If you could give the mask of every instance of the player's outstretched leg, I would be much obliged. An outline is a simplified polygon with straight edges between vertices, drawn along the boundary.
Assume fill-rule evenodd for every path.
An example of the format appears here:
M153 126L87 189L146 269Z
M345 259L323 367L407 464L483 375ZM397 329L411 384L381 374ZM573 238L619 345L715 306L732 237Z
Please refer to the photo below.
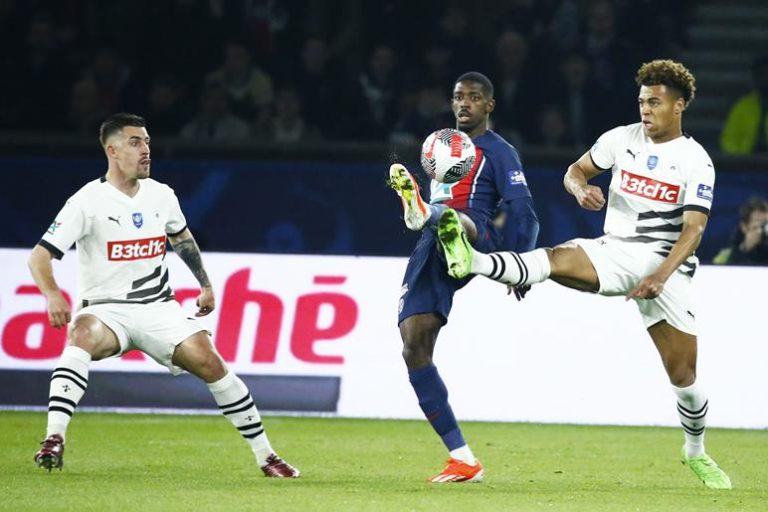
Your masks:
M682 447L682 463L690 467L691 469L704 484L707 487L711 489L732 489L732 485L729 477L708 454L704 453L698 456L688 458L685 446Z
M297 478L301 475L299 470L286 462L275 453L271 446L262 423L261 418L249 390L239 377L230 371L221 380L207 384L220 410L235 427L251 448L263 473L268 477L279 477Z
M389 186L397 193L401 200L404 212L404 221L409 230L417 231L421 230L427 222L431 214L431 210L421 197L418 184L414 178L403 165L396 163L391 165L389 172Z
M444 252L449 275L457 279L464 278L472 272L473 249L468 239L467 234L462 225L458 213L454 210L449 208L442 212L438 221L438 238Z
M34 460L38 467L46 469L50 472L54 468L62 469L63 465L64 441L61 435L57 434L52 434L41 443L41 447L34 457Z

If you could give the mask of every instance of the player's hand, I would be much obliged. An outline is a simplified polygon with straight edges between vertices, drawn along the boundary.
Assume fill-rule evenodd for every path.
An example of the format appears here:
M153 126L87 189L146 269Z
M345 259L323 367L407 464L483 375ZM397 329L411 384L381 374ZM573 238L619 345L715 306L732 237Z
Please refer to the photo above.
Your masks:
M576 190L575 197L578 203L581 207L589 210L598 211L605 205L605 199L602 190L598 186L587 184Z
M200 317L205 316L211 313L215 308L215 299L212 288L203 288L201 293L198 297L196 303L198 307L198 310L195 314L196 317Z
M653 299L659 296L663 292L664 286L664 279L663 279L653 274L642 279L626 296L626 301L634 298L643 299Z
M47 306L50 325L55 328L61 328L67 326L71 319L71 312L69 304L60 291L55 291L47 296Z
M518 287L510 286L512 285L507 285L507 294L510 295L514 293L515 298L520 301L524 298L527 293L531 288L531 285L526 285Z

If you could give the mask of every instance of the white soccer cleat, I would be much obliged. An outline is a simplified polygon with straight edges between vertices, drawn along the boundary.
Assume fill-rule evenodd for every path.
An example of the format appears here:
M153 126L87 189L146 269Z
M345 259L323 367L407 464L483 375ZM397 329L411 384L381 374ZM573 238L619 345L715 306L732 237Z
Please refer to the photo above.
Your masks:
M404 221L409 230L417 231L421 230L424 226L429 218L431 212L428 206L421 197L418 184L414 178L403 165L396 163L391 165L389 172L389 186L397 193L401 200L404 212Z

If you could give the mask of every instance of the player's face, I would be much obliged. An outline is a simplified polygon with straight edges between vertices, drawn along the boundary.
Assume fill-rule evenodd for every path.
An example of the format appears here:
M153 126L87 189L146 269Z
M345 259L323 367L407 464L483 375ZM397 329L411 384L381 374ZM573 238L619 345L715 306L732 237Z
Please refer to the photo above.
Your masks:
M493 111L495 104L495 100L484 95L482 85L476 82L470 81L462 81L456 83L454 89L451 103L453 112L457 122L457 128L473 137L479 134L487 128L488 115Z
M657 85L647 86L643 85L640 89L638 100L639 109L644 133L656 143L669 141L681 135L681 115L684 108L684 100L664 85Z
M144 179L149 177L150 173L150 140L146 128L142 127L125 126L118 136L115 144L113 144L114 150L114 158L121 172L129 179Z

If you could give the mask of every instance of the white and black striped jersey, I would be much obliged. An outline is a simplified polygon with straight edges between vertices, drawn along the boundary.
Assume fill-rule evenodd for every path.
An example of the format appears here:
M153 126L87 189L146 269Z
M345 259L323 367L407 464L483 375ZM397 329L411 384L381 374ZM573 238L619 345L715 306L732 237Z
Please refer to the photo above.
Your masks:
M666 257L682 231L683 212L690 210L699 211L709 215L713 199L715 172L711 159L702 146L689 136L685 135L664 143L655 144L643 133L642 122L630 125L617 127L603 134L590 150L592 161L598 168L612 171L604 229L605 233L632 242L651 244L657 253ZM692 255L679 269L692 275L699 260Z
M79 300L87 304L110 302L145 303L173 299L173 293L168 281L168 271L165 260L167 235L175 235L186 229L186 221L172 188L149 178L141 180L139 190L133 198L118 190L103 177L86 184L67 201L39 243L59 259L75 243L77 248L79 276L78 287Z

